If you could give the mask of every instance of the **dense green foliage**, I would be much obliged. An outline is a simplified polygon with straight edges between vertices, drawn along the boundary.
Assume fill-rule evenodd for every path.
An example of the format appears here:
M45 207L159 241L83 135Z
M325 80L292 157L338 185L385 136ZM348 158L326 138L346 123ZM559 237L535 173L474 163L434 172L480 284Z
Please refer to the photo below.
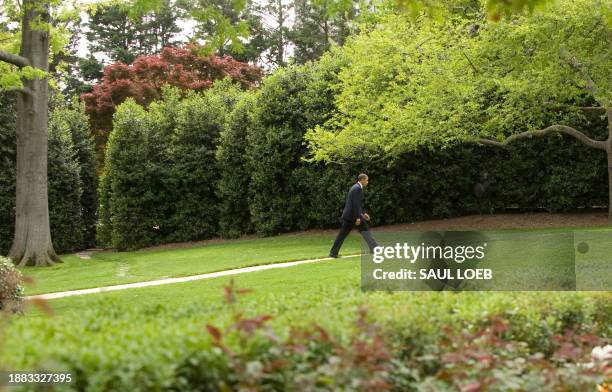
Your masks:
M215 154L219 136L228 114L232 110L239 93L238 87L228 80L218 83L207 94L188 97L181 105L178 114L176 131L172 135L169 155L172 164L171 177L175 211L171 223L173 233L170 239L176 241L194 240L211 237L217 232L218 218L217 213L219 201L215 193L215 189L218 173Z
M515 133L540 129L556 123L565 124L583 113L575 107L600 106L602 115L610 107L612 86L609 70L610 20L612 12L609 2L560 1L546 11L527 16L517 16L494 23L483 21L484 9L467 9L439 20L425 18L412 22L404 16L389 15L372 28L353 39L340 52L349 65L340 71L336 105L339 111L330 121L313 129L307 136L314 158L323 161L349 159L357 152L363 152L373 159L393 159L405 152L423 147L440 148L483 137L502 138ZM563 117L560 111L564 111L570 120Z
M160 243L210 238L217 232L218 222L217 212L219 203L216 193L217 174L216 149L221 129L240 94L239 88L228 79L218 83L208 91L202 94L192 93L180 101L178 89L165 89L164 99L154 103L146 110L131 100L120 108L114 118L114 128L106 156L105 170L100 183L100 211L99 242L121 249L130 249Z
M151 129L144 109L129 98L115 114L115 130L111 133L106 154L105 171L100 181L102 192L100 218L101 232L99 239L105 243L111 241L118 248L141 246L158 242L156 229L155 210L158 205L156 196L160 190L152 188L152 184L158 174L159 163L158 158L150 153L154 149L150 142ZM104 189L108 189L109 194L104 194Z
M327 67L322 63L279 70L266 79L258 93L256 103L253 109L253 122L248 131L246 152L248 169L251 177L250 196L250 206L252 221L258 232L268 234L295 229L305 229L312 226L321 210L312 196L320 194L326 184L322 183L321 165L310 165L300 160L306 151L303 141L303 136L306 130L326 120L332 109L332 99L328 79L332 78L336 68L334 63ZM347 183L351 180L340 175L336 179L328 177L332 181L338 180Z
M239 93L220 84L202 96L194 94L183 100L172 94L137 113L148 133L156 133L155 143L142 143L153 136L137 136L119 151L150 149L148 163L126 163L111 157L111 165L124 171L126 191L118 196L119 188L100 195L128 202L130 191L152 198L150 202L134 201L134 208L125 212L144 219L130 218L128 226L119 230L121 220L116 220L118 233L123 231L134 239L121 244L122 249L160 243L208 238L217 234L233 237L253 231L267 235L285 231L325 227L336 227L347 190L358 172L370 173L371 183L366 193L366 207L372 214L375 224L399 223L480 212L533 210L562 211L606 205L605 155L567 138L555 137L517 142L507 149L498 149L472 144L451 143L441 151L422 146L397 155L392 161L371 160L366 149L352 147L353 154L339 164L310 162L303 160L308 151L303 139L308 130L331 119L341 111L334 103L341 76L351 66L341 51L316 63L282 69L268 77L257 92ZM583 130L594 138L605 138L605 121L597 114L557 111L546 115L545 120L563 122ZM130 180L130 176L139 177L145 168L152 171L143 177L143 184ZM155 194L143 193L141 189L155 189ZM138 236L130 224L143 229ZM127 132L133 132L135 127L127 123ZM114 244L108 235L102 243Z
M13 235L15 214L14 210L15 202L15 135L16 114L15 99L13 94L0 94L0 188L2 191L0 193L0 254L6 254L11 246Z
M88 19L86 25L87 29L85 35L87 40L90 53L103 54L114 61L130 64L139 56L159 53L164 47L175 45L175 38L181 31L177 23L182 14L181 10L168 0L162 0L155 11L135 17L130 14L130 8L120 2L111 2L104 4L94 4L87 9Z
M219 207L219 233L225 237L235 237L252 231L249 207L249 198L251 182L251 177L245 163L245 157L247 145L247 130L252 124L252 109L255 102L253 94L247 94L236 105L227 118L220 136L216 154L218 168L217 195L220 202Z
M93 142L89 134L88 122L82 107L76 105L55 108L50 114L49 129L48 173L49 211L52 238L55 249L59 252L67 252L94 246L97 202L97 176L94 164ZM3 191L0 197L0 254L7 254L13 238L14 223L15 187L15 103L9 94L2 94L0 109L0 115L5 119L0 126L0 138L3 151L0 167L0 181Z
M609 295L604 293L551 293L544 297L538 293L363 293L358 289L359 270L354 261L344 260L255 273L238 277L238 288L253 288L255 293L243 296L223 279L177 285L175 295L168 296L167 288L161 287L70 298L51 302L51 307L60 309L55 317L27 317L13 320L7 329L0 359L9 368L45 369L47 363L74 373L77 382L64 390L178 390L223 390L222 384L233 390L254 385L264 390L311 390L316 385L322 390L382 390L383 384L367 389L368 383L383 380L401 390L417 390L418 385L430 385L436 391L455 391L468 382L485 381L494 373L496 391L517 388L551 391L560 383L568 390L584 390L602 379L601 371L592 376L580 370L578 363L591 361L590 350L610 333L611 313ZM72 310L61 312L61 302L73 302ZM444 377L449 372L466 372L463 376ZM225 285L225 303L219 300ZM559 338L568 328L572 333ZM471 360L478 354L481 361Z
M48 143L49 147L48 158L48 164L55 170L49 170L48 177L49 191L49 201L53 200L52 206L49 210L49 216L54 245L59 252L70 251L82 248L84 244L84 227L82 218L81 201L83 186L80 176L80 167L76 154L76 150L71 135L71 130L65 116L65 111L60 109L52 112L49 122L49 136Z

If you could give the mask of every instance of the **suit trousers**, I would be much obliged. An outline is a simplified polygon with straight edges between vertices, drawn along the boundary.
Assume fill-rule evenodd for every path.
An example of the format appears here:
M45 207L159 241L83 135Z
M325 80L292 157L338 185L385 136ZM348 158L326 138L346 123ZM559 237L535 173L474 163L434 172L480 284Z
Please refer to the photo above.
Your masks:
M342 245L344 241L349 234L352 229L356 226L358 230L361 235L364 239L368 245L371 253L377 245L369 230L368 226L365 220L361 219L360 225L355 226L355 222L342 219L342 225L340 230L330 251L330 255L337 256Z

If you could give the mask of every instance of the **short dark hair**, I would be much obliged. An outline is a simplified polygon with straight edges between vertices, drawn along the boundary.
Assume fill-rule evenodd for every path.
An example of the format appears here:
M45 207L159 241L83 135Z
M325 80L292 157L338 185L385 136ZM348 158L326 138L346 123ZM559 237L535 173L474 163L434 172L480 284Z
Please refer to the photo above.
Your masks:
M368 176L368 175L364 173L360 173L362 174L359 174L357 178L359 182L360 181L364 179L369 177Z

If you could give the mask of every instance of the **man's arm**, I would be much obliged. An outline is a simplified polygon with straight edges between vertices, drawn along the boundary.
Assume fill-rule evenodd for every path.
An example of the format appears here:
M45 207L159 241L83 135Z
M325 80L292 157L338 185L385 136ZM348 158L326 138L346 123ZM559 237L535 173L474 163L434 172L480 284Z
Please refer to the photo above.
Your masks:
M362 208L363 194L363 190L360 186L355 193L355 197L353 206L355 210L354 214L356 215L354 219L365 219Z

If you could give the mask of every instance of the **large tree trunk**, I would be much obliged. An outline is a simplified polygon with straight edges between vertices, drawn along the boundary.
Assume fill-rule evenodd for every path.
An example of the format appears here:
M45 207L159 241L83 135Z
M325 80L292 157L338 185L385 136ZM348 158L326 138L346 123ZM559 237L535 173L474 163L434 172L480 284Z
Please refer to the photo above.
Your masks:
M48 207L47 162L48 134L48 80L36 78L32 80L24 80L24 86L29 94L19 94L17 102L17 120L16 205L16 221L14 239L9 256L17 265L46 266L61 261L54 251L51 238ZM41 22L47 26L49 22L49 3L33 0L23 0L24 14L22 24L21 56L29 60L31 66L48 72L49 34L46 28L41 28Z

